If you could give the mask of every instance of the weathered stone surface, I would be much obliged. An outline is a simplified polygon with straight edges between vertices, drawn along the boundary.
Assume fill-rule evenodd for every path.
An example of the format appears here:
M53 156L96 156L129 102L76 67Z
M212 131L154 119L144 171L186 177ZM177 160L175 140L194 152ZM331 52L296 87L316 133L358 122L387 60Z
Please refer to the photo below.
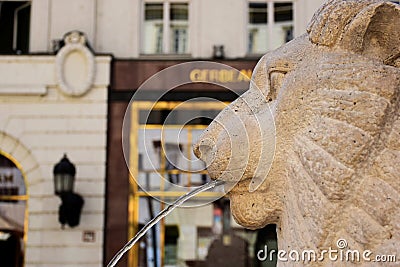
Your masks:
M265 55L259 62L253 74L253 82L248 91L224 110L206 130L194 149L196 154L206 162L211 178L229 181L232 214L242 226L254 229L273 223L277 225L279 249L322 249L330 247L337 249L337 239L344 238L347 242L347 249L372 250L372 257L377 254L396 254L400 261L400 143L398 139L400 135L400 7L394 3L374 0L330 0L323 5L309 24L308 33ZM311 262L310 266L351 266L349 262L335 263L326 258L321 262ZM291 266L297 263L289 261L278 263L282 266ZM371 264L361 260L359 264ZM386 266L398 266L398 263Z

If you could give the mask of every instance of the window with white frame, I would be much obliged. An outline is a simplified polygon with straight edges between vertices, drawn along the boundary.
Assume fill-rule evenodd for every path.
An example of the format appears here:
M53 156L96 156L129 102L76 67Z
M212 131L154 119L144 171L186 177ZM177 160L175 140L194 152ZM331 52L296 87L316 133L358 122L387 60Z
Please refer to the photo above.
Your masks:
M249 13L248 36L248 52L254 54L263 53L268 50L267 35L267 3L249 3Z
M162 53L163 33L163 3L146 3L145 6L144 22L143 29L143 41L142 45L143 53Z
M172 3L166 1L161 3L145 3L144 8L144 19L142 45L142 53L147 54L183 54L188 53L188 3Z
M293 38L293 2L271 1L258 1L256 2L249 2L248 41L248 54L262 54L268 51L276 48L289 41Z

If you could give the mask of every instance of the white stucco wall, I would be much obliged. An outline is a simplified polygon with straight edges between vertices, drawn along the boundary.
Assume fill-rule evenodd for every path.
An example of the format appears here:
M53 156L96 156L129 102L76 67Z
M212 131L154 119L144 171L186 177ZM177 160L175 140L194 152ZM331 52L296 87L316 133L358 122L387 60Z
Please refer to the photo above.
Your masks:
M96 73L93 86L88 93L80 97L71 97L64 94L59 90L56 80L54 56L0 56L0 150L9 154L17 160L26 174L29 197L28 205L29 217L28 235L25 262L27 267L93 266L102 266L104 219L107 113L107 89L110 77L110 56L96 56ZM53 192L53 167L61 158L65 152L75 165L77 170L75 189L85 199L80 225L76 228L61 230L58 220L58 209L61 201ZM95 243L82 242L82 233L87 230L95 232Z
M97 0L97 26L96 43L95 47L96 51L108 53L112 53L117 57L126 58L139 57L140 41L140 35L141 7L140 0L119 0L117 5L115 1L105 0Z
M87 0L83 1L79 0L31 0L32 4L31 8L30 43L30 51L34 53L43 52L51 52L51 44L52 40L62 39L65 33L75 30L77 30L85 33L88 38L89 43L93 46L96 46L96 24L96 17L98 16L97 1L95 0Z
M195 23L192 24L192 30L194 31L193 42L193 49L192 53L193 57L208 58L212 56L213 49L213 45L224 45L225 54L227 58L244 57L246 53L246 43L247 37L246 33L247 25L247 1L241 1L219 0L216 1L210 0L205 0L203 1L193 1L194 8L190 10L197 12L193 15L195 18Z
M89 42L97 53L111 53L118 58L136 58L140 56L140 47L143 6L144 0L121 0L117 1L109 0L75 0L71 1L61 0L33 0L32 5L30 47L31 52L49 52L51 48L51 41L55 39L61 39L66 32L73 30L80 30L87 34ZM190 53L193 58L211 58L213 45L221 44L225 46L226 58L240 58L246 56L247 44L248 0L189 0L189 41ZM294 13L295 37L306 31L306 27L312 16L324 0L296 0L294 4ZM257 3L261 0L253 0Z

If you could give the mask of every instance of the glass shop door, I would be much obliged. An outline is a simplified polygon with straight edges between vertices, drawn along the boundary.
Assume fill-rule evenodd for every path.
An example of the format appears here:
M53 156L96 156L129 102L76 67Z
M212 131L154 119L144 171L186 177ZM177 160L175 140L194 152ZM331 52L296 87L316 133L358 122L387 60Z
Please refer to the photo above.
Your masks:
M129 152L130 184L129 209L129 239L147 222L170 203L194 187L199 186L209 181L204 164L196 158L192 151L193 144L208 125L227 104L222 102L189 101L183 102L152 102L138 101L131 104L130 119ZM184 258L196 257L195 249L191 250L189 245L198 243L196 231L186 226L183 221L199 215L196 210L186 214L180 210L174 217L164 219L143 238L140 243L131 250L129 256L129 266L177 266ZM193 203L207 202L222 196L222 192L203 192L193 199ZM211 219L203 224L212 223L212 208L210 208ZM178 236L185 231L185 240Z

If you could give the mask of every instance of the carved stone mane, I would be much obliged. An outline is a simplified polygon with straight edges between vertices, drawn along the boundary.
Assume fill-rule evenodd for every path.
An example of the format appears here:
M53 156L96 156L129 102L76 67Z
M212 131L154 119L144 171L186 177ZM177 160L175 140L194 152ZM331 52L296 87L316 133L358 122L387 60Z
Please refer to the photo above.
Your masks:
M337 248L337 239L345 239L348 243L346 249L371 250L374 254L396 254L400 261L400 62L400 6L390 2L371 0L332 0L327 2L317 11L308 27L308 33L264 56L257 65L253 75L254 83L249 90L220 114L204 133L194 150L196 154L206 162L211 177L237 183L229 195L232 213L237 221L244 226L254 229L273 223L277 224L279 249L292 250ZM257 122L256 115L271 108L275 122L275 155L264 177L259 178L259 169L268 167L260 157L272 148L268 131L274 124ZM263 182L254 192L249 192L249 186L255 178ZM322 262L304 263L300 265L330 266L333 262L326 259ZM232 135L238 122L243 122L246 132ZM250 140L247 151L237 153L234 148L243 144ZM291 261L277 264L283 266L297 265ZM350 266L349 262L340 262L334 266ZM371 266L361 260L360 264Z

